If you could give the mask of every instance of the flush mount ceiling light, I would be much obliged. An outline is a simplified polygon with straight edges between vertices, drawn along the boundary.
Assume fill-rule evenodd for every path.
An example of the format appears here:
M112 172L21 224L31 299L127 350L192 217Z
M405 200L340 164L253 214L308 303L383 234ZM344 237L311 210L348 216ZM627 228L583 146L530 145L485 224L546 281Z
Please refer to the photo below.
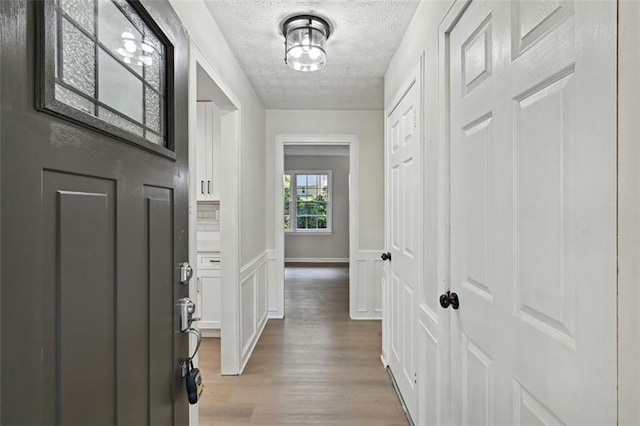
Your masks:
M326 53L324 46L330 34L330 28L328 22L321 18L310 15L299 15L290 18L285 21L282 28L285 39L285 63L295 70L302 71L315 71L324 67L326 62Z

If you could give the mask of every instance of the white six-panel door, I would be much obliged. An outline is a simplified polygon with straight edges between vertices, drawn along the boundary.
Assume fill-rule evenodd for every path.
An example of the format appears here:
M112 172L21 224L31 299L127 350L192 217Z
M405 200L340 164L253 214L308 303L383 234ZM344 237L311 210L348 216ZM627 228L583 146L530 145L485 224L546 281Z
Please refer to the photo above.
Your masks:
M387 145L387 177L388 183L387 206L388 224L387 244L392 258L388 266L387 299L388 312L386 317L389 323L387 340L388 346L387 360L411 417L417 419L417 342L415 338L417 327L418 292L421 281L422 243L420 223L421 193L423 189L421 183L420 108L420 81L416 77L404 95L386 119Z
M616 113L615 71L616 6L614 1L472 1L449 34L451 227L450 265L451 289L459 295L460 309L451 313L451 373L453 423L476 425L510 424L614 424L616 420Z

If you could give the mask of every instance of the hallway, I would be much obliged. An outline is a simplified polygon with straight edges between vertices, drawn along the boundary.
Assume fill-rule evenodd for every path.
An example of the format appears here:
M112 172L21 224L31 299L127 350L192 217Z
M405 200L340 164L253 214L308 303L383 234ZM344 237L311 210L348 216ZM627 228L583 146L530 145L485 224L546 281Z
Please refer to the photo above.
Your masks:
M407 421L387 374L380 361L381 325L379 321L350 321L348 314L348 269L347 265L313 266L299 264L285 269L286 320L270 320L243 375L238 377L219 377L219 339L205 339L200 352L200 365L206 385L200 404L200 425L296 425L300 424L390 426L407 425Z

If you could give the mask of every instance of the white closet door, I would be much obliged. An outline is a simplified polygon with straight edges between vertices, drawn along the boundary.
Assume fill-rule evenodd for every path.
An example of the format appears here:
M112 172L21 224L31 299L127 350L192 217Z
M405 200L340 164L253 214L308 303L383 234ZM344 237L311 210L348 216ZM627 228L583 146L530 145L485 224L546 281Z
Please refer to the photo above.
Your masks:
M459 295L460 309L451 312L451 371L454 424L615 424L616 416L616 3L612 1L472 1L450 33L451 241L451 290Z
M388 289L389 347L388 362L406 405L413 419L417 419L417 342L415 338L417 330L418 291L421 282L422 242L419 213L422 199L420 193L423 189L421 185L420 94L419 80L418 78L387 118L387 154L389 159L387 175L389 192L387 199L387 213L389 217L388 235L387 239L391 256Z

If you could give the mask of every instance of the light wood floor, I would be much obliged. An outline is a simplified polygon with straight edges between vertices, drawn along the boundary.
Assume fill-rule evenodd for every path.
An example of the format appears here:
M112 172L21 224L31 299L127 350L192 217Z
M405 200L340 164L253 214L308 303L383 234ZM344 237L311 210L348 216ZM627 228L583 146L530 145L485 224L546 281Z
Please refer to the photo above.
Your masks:
M286 320L270 320L242 376L232 377L219 375L219 339L205 339L200 350L200 366L206 385L199 407L201 425L298 425L307 424L324 425L375 426L408 425L407 421L388 376L380 361L381 325L379 321L350 321L348 314L348 267L335 265L324 267L305 265L286 268L285 303Z

